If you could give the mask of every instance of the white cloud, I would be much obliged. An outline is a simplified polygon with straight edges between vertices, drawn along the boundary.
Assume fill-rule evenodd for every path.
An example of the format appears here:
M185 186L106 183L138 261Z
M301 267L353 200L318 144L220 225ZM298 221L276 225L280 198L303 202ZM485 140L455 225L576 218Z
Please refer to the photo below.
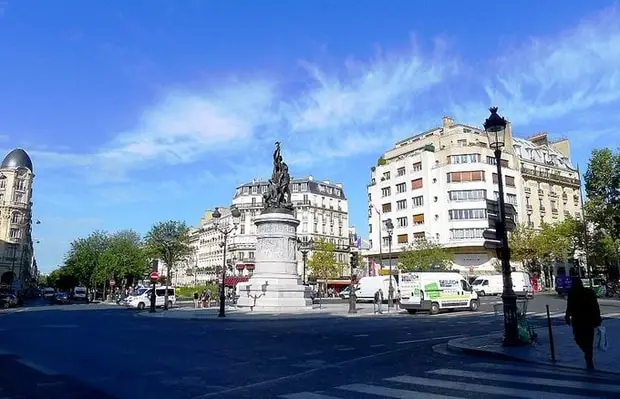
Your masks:
M489 104L498 104L514 123L526 124L539 121L548 121L568 116L572 113L610 104L620 101L620 20L617 7L612 7L590 18L584 20L575 28L552 37L542 38L533 38L519 48L509 50L493 64L494 76L483 85ZM478 111L483 103L474 101L462 107L455 106L455 114L479 117Z

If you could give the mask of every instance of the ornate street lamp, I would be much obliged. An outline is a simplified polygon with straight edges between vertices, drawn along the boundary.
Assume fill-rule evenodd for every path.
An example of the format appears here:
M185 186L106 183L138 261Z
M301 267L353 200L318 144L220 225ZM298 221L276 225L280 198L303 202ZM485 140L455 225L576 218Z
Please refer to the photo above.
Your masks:
M227 263L226 256L228 235L238 228L239 222L241 215L240 211L235 207L231 207L232 224L227 223L225 224L221 224L221 220L222 215L217 207L212 214L214 222L214 226L218 232L219 232L225 237L221 245L223 249L223 253L222 276L220 294L220 305L218 317L225 317L225 303L226 299L225 294L225 282Z
M307 241L303 241L298 238L297 241L297 246L302 255L303 265L303 270L302 281L305 286L306 282L306 271L307 259L308 253L312 250L314 245L314 241L311 239Z
M510 260L511 257L506 226L506 217L503 182L501 159L502 149L506 143L506 131L507 121L497 113L498 107L492 107L488 110L492 113L485 121L483 125L488 137L489 145L494 151L497 169L498 193L499 220L496 227L497 237L501 242L501 248L497 249L497 255L501 260L503 280L503 290L502 297L504 316L504 346L514 346L519 344L518 335L517 302L517 298L513 288Z
M389 281L388 304L388 312L393 306L393 296L394 290L392 280L392 251L391 253L392 245L392 237L394 226L391 218L386 220L385 224L388 235L389 260Z

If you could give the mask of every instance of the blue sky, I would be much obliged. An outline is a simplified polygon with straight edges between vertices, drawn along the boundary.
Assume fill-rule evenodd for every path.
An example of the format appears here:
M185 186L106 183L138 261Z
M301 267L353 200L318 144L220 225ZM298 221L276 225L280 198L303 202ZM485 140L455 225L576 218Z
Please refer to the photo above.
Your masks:
M546 130L553 137L568 136L572 141L573 161L585 167L591 148L619 145L620 112L620 9L610 1L526 1L500 2L464 1L268 0L260 1L136 0L86 1L0 0L0 148L5 152L14 147L24 147L34 160L36 179L34 216L43 222L35 227L38 263L45 272L60 264L70 241L95 229L134 229L145 233L154 221L180 219L196 225L204 209L229 203L236 184L269 174L271 150L276 139L283 142L283 152L294 176L309 175L343 183L350 200L351 222L366 235L366 185L375 159L397 140L438 125L443 115L451 115L460 122L481 125L489 105L498 105L502 114L512 121L515 134L522 137Z

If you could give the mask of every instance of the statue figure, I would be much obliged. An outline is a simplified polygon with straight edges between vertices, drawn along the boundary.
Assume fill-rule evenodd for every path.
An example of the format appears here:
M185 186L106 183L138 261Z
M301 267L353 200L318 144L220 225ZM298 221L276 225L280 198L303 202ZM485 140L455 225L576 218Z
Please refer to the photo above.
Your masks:
M290 176L287 164L283 160L280 147L280 142L275 143L276 148L273 154L273 171L271 179L269 179L269 185L268 189L263 195L263 203L264 209L277 208L292 210L293 206L291 202L290 181Z

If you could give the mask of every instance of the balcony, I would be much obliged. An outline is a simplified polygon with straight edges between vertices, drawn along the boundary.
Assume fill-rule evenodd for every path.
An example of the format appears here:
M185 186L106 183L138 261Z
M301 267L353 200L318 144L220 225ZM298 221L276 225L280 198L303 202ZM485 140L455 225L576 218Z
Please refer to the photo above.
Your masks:
M542 189L538 189L538 195L540 196L544 196L544 191Z
M524 191L526 194L530 194L531 193L531 189L530 187L526 187L525 186Z
M9 206L15 208L23 209L27 209L29 205L28 203L21 202L15 201L11 201L6 203Z
M546 213L546 208L543 206L542 205L539 209L542 214Z
M528 221L527 226L529 228L534 228L534 222L530 221Z
M570 217L571 216L569 211L565 210L564 212L564 216L566 217Z
M558 194L556 192L552 191L549 194L549 196L553 198L557 198L558 196Z
M558 183L562 185L568 185L576 187L580 187L580 180L563 176L558 173L551 173L544 171L540 171L532 169L526 168L522 168L521 172L523 176L540 180L547 182Z
M533 206L531 204L527 204L529 205L526 205L527 213L530 214L533 212Z

